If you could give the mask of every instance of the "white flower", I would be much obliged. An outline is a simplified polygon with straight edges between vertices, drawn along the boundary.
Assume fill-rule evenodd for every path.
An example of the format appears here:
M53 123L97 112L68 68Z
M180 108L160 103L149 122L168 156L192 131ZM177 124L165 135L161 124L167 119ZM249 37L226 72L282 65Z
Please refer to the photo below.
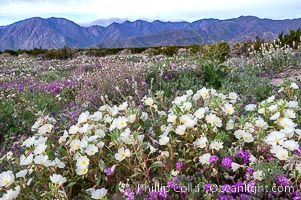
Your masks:
M46 144L39 144L39 145L35 147L34 154L36 155L45 153L47 146Z
M79 157L78 157L76 165L78 168L88 168L89 162L90 160L86 157L88 156L81 156Z
M263 171L257 170L258 171L254 171L253 174L253 178L257 180L261 181L263 177Z
M243 166L234 162L232 162L231 167L232 171L234 172L240 168L241 167Z
M199 162L204 165L205 164L210 164L209 160L211 156L211 154L209 153L207 153L199 157Z
M180 135L184 135L186 130L186 126L184 125L181 125L177 126L177 127L175 131L176 134Z
M209 92L209 90L208 90L204 87L200 90L199 91L199 92L202 97L202 98L206 98L208 96Z
M258 113L261 114L265 114L265 108L260 108L259 110L258 108Z
M97 129L96 131L95 129L95 135L99 137L100 138L104 138L105 136L105 131L101 129Z
M278 107L277 105L272 105L268 107L268 110L271 112L273 112L277 111Z
M24 155L23 154L20 158L20 163L21 167L23 165L28 165L32 164L33 158L33 154L31 154L27 157Z
M218 150L217 151L223 148L223 142L218 141L214 141L210 144L209 148L214 150Z
M286 137L290 138L293 137L295 130L294 128L290 127L282 129L278 132L284 133Z
M288 109L284 111L284 116L287 118L291 118L289 119L296 118L296 114L293 110L289 109Z
M79 127L75 125L72 125L69 129L69 134L76 134L78 131Z
M254 141L254 139L251 133L245 132L243 135L243 139L246 143L250 143Z
M58 168L64 168L65 166L64 161L63 163L60 159L56 158L55 157L55 161L54 159L56 166L57 164Z
M79 115L78 122L79 124L84 123L86 123L88 120L89 116L89 112L87 111L85 112L84 112Z
M284 144L283 142L282 146L291 151L293 151L299 148L299 146L298 142L297 142L293 140L286 140L288 141L284 141Z
M167 122L169 122L175 124L176 122L177 116L173 114L168 114Z
M231 118L227 123L226 126L226 130L232 130L234 127L234 122Z
M238 139L242 139L240 138L244 137L242 136L246 134L246 131L239 129L240 130L236 130L234 133L234 136Z
M294 82L292 82L290 86L290 88L295 89L299 89L299 86Z
M204 118L206 111L207 113L208 107L204 107L206 108L203 107L201 108L199 108L199 109L195 111L194 116L198 118L196 119L200 119Z
M59 144L65 143L67 138L69 137L67 136L69 136L67 131L65 129L64 132L63 137L62 135L59 139Z
M296 101L291 101L287 103L287 107L292 108L298 109L296 108L300 107L298 106L298 102Z
M284 127L282 128L293 127L293 128L296 127L296 125L291 119L287 118L282 118L279 122L280 126Z
M192 106L191 102L187 102L183 103L182 109L185 111L187 111L191 110Z
M229 98L232 100L236 100L238 96L235 92L231 92L230 94L229 92Z
M164 145L168 144L170 139L169 138L166 134L162 134L164 135L158 136L160 137L159 142L160 145Z
M279 149L277 153L274 155L280 160L287 160L289 158L288 153L289 152L285 149Z
M272 132L268 135L267 136L263 141L270 145L275 146L278 144L282 145L281 144L285 141L283 140L286 140L286 138L285 134L281 132L274 131Z
M51 124L45 124L38 129L38 133L39 135L43 135L47 133L50 133L53 127L53 125Z
M63 184L67 181L66 178L59 174L52 174L54 175L50 176L50 180L56 185L59 186Z
M142 121L146 121L148 118L148 113L144 112L142 112L140 118Z
M126 117L122 116L123 117L118 117L116 121L116 126L119 130L125 128L127 125L127 121L128 121Z
M44 119L41 117L40 116L31 128L31 131L36 131L38 127L39 128L43 123Z
M28 171L29 170L25 169L23 170L22 170L17 173L16 174L16 178L21 178L25 177Z
M257 106L254 104L249 104L245 106L245 110L248 111L254 111L255 110Z
M207 123L211 124L212 126L221 127L222 125L222 120L214 114L210 113L210 114L206 116L206 119Z
M264 129L264 130L268 128L268 126L267 122L266 122L261 118L257 119L255 122L255 126L259 128Z
M118 106L118 110L121 111L126 110L128 106L128 103L127 102L123 102L122 104Z
M83 168L77 167L76 170L76 174L79 175L83 175L87 173L88 172L88 168L86 167L81 167Z
M273 95L267 99L268 104L269 103L271 103L275 100L275 96Z
M130 157L131 155L130 150L128 149L124 149L124 147L122 147L118 149L118 153L115 153L115 159L119 161L121 161L125 159L126 157Z
M2 172L0 175L0 187L7 187L9 186L14 182L15 178L15 177L12 171L10 170L8 171Z
M46 155L39 154L41 155L36 156L34 159L35 164L45 164L48 159L48 156Z
M296 134L299 136L301 136L301 129L295 129Z
M145 104L145 105L149 106L153 106L154 102L154 100L150 97L148 98L146 98L144 102Z
M120 139L126 144L134 144L134 140L133 135L129 134L131 133L129 128L128 127L125 131L120 134Z
M88 117L94 121L100 121L102 118L102 112L98 111L96 112L92 115L91 115Z
M9 200L16 199L18 196L20 192L20 186L16 186L13 191L13 189L10 189L6 191L8 193L4 194L3 194L2 198L0 198L2 200Z
M97 153L98 151L98 149L95 145L91 144L89 145L88 145L85 151L86 154L90 156L91 156Z
M29 147L35 144L35 136L31 136L33 137L30 137L23 142L22 145L23 146Z
M280 116L280 112L276 112L275 114L270 117L270 120L277 120Z
M207 144L208 140L207 137L201 137L197 139L193 144L198 148L205 148Z
M77 139L73 140L70 142L70 149L71 151L75 151L79 149L81 146L81 141Z
M130 123L134 123L136 119L136 114L132 114L127 117L127 118L129 122Z
M93 191L92 189L92 196L90 196L94 199L102 199L106 196L107 192L107 189L103 188L99 189Z
M79 128L78 131L78 132L84 134L82 133L86 133L90 132L90 131L92 127L93 126L91 126L87 123L86 123L82 125L83 126Z
M276 145L277 146L272 146L272 148L270 150L271 153L276 154L280 151L282 151L284 148L282 146Z
M230 115L232 115L234 112L234 108L232 104L227 103L225 104L224 104L222 108L223 112L225 112L225 114Z

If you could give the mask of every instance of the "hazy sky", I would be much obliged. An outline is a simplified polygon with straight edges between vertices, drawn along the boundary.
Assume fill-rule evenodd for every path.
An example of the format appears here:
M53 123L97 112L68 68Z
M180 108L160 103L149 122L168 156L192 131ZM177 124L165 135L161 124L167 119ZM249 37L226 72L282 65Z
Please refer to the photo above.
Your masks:
M69 19L78 23L90 22L99 19L103 19L115 17L120 18L127 18L131 20L141 19L154 19L169 20L173 21L180 20L192 21L205 18L212 18L225 19L237 17L243 15L253 15L261 18L284 19L301 18L301 5L300 0L0 0L0 25L7 25L16 21L32 17L61 17Z

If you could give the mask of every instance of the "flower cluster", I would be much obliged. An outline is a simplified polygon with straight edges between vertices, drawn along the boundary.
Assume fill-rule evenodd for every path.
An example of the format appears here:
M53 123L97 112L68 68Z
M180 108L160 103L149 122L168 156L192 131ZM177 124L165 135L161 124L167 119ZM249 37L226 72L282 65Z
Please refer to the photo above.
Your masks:
M117 190L123 198L131 199L142 197L151 199L182 198L200 198L204 195L210 198L231 199L249 197L253 195L257 198L262 198L267 195L263 190L255 194L253 191L229 192L227 188L237 188L242 185L265 184L283 186L298 185L300 181L301 168L300 153L300 116L299 97L293 95L294 99L277 98L273 96L257 104L242 105L236 93L222 94L213 89L203 88L195 92L188 90L183 95L175 97L168 107L165 107L164 92L158 92L153 95L147 95L142 100L143 105L138 107L127 102L117 105L104 104L95 112L87 111L83 112L78 116L77 121L66 130L57 130L57 120L49 116L40 116L32 127L34 135L21 142L25 152L16 160L16 173L11 170L2 172L0 176L0 187L3 199L24 199L31 195L51 199L65 199L79 197L83 197L95 199L105 199L115 196ZM222 190L216 193L212 191L212 185L221 185ZM293 84L283 90L297 91L297 85ZM299 198L300 194L296 192L287 195L293 198ZM159 191L150 190L154 186L158 185ZM199 190L200 183L206 186ZM174 190L165 190L165 185ZM278 192L278 198L285 194ZM193 188L188 189L187 185Z

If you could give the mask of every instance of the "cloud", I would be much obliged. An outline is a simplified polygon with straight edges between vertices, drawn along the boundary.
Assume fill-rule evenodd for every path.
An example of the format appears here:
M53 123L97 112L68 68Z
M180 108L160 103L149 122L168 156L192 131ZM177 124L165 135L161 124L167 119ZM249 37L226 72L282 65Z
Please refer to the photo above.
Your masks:
M218 18L223 19L235 17L242 15L255 15L259 17L273 18L275 19L301 17L301 6L298 0L209 0L134 0L48 0L1 0L0 13L0 24L26 18L37 16L44 17L64 17L78 22L93 21L99 19L104 19L113 17L135 19L141 18L160 19L182 19L190 21L203 18Z

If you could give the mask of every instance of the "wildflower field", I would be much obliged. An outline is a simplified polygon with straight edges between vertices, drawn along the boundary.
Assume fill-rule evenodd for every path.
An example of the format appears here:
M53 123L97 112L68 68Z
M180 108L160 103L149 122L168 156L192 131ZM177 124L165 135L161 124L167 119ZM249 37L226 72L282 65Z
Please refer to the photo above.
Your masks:
M262 44L259 50L250 49L247 54L233 56L211 46L206 52L181 51L172 56L160 55L152 55L147 53L110 55L102 57L89 56L83 54L67 60L49 60L33 57L24 58L0 55L0 199L30 199L34 200L47 199L216 199L301 199L301 115L300 82L297 77L294 81L286 80L279 86L272 85L270 80L289 70L299 73L301 69L301 48L293 48L273 42Z

